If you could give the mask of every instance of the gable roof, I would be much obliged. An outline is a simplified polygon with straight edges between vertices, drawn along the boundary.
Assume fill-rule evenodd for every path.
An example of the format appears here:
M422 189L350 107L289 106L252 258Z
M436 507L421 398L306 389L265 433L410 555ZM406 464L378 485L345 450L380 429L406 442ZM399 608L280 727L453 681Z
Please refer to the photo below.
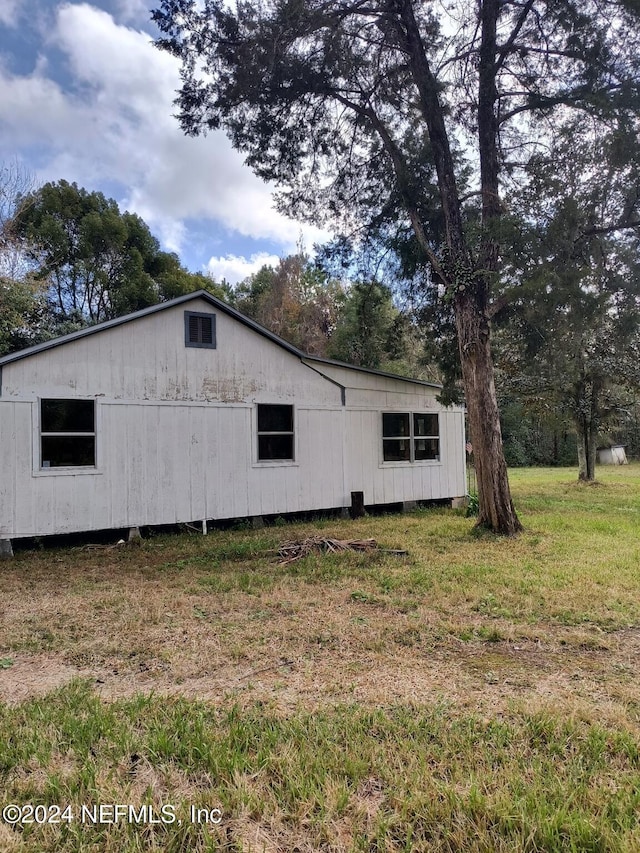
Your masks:
M398 375L370 368L360 367L346 363L307 354L216 297L205 290L198 290L126 315L96 324L4 356L0 358L0 369L5 365L104 331L198 299L204 300L218 310L223 312L302 360L322 364L331 365L389 378L402 380L429 387L442 388L440 384Z

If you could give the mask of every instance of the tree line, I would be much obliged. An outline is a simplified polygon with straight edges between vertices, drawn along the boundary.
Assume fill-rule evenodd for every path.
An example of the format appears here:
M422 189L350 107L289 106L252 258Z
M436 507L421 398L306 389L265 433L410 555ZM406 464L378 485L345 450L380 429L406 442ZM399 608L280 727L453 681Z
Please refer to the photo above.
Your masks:
M116 201L61 180L29 191L16 183L19 173L4 169L0 293L0 354L204 288L307 353L393 373L444 382L443 401L461 399L460 371L451 303L439 291L423 287L421 270L402 257L386 267L377 266L378 278L355 267L352 249L345 250L351 265L343 269L345 245L325 247L313 261L301 250L272 266L266 266L234 287L184 268L175 254L164 252L141 217L119 210ZM640 289L638 238L636 229L608 229L598 225L613 194L627 192L620 174L618 190L611 185L617 159L631 170L635 147L615 133L604 147L595 147L593 138L584 139L580 162L574 155L580 129L573 128L555 148L531 164L530 192L537 197L538 217L530 221L513 198L509 212L510 248L503 256L511 278L518 283L518 294L495 314L493 338L497 364L496 383L507 464L579 464L579 477L589 480L595 477L595 450L599 439L626 443L632 452L640 453L640 416L636 399L640 385ZM562 180L549 180L551 159L557 173L562 165ZM595 164L609 163L602 175ZM584 164L593 166L585 180Z
M3 167L0 179L1 216L0 229L0 353L21 348L85 326L122 315L200 288L205 288L222 295L222 291L209 277L185 270L176 254L164 251L144 221L135 214L120 211L116 202L99 192L89 191L63 180L32 189L27 175L14 167Z
M186 271L176 254L163 251L145 222L135 214L120 211L114 200L64 181L48 183L30 192L12 185L11 169L4 169L4 190L14 192L2 223L2 245L0 256L0 355L200 289L207 290L308 353L407 375L431 375L421 352L416 326L394 303L392 290L381 281L337 279L301 251L283 259L274 267L266 266L234 287L204 274Z

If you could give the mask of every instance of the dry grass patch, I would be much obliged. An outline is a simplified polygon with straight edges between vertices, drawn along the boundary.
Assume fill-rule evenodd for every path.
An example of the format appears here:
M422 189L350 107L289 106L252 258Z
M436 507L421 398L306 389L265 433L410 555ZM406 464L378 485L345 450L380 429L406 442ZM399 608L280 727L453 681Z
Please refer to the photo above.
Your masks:
M640 467L604 472L602 486L582 488L569 481L575 472L524 471L513 474L514 494L527 532L513 542L474 534L471 520L448 510L217 533L207 536L157 537L131 549L26 551L1 567L3 593L0 608L0 708L0 772L7 796L22 802L88 801L158 803L168 799L225 806L225 826L208 834L186 827L158 830L117 827L92 835L72 827L62 836L52 828L19 836L0 825L0 849L49 850L319 850L352 851L638 850L640 699L636 662L640 653L640 544ZM275 556L279 542L317 535L341 540L375 538L384 548L408 550L407 558L376 552L311 555L282 567ZM67 686L78 675L91 687Z
M257 700L285 709L356 700L367 703L444 701L484 710L507 708L511 702L584 702L634 726L639 699L630 680L631 663L638 651L637 620L640 597L625 525L639 499L630 477L622 489L604 485L597 493L597 513L589 505L592 492L546 478L547 492L540 491L530 472L522 473L525 532L516 542L474 537L470 521L448 510L338 522L222 533L204 537L169 537L150 540L137 549L55 551L23 554L2 569L5 595L0 626L0 657L13 663L0 672L0 697L11 702L41 693L78 675L92 679L103 698L131 697L141 690L247 704ZM408 549L407 559L374 552L313 555L280 567L274 554L282 539L302 539L318 531L337 539L374 537L386 547ZM606 489L618 500L603 518L601 505ZM620 535L612 537L608 525L618 523Z
M105 705L87 687L76 683L46 698L0 712L0 765L9 802L71 803L74 816L93 801L144 804L158 811L170 802L178 820L166 824L131 821L99 826L72 821L64 825L32 825L6 833L9 849L48 851L229 851L437 851L621 851L637 851L640 838L637 813L640 760L637 743L629 734L599 724L576 713L564 720L546 712L516 712L482 719L473 714L452 714L449 705L363 707L357 704L283 715L261 705L222 708L183 699L138 698ZM220 826L194 825L189 819L189 804L223 811ZM64 744L66 762L63 774L54 772ZM20 741L6 734L20 731Z

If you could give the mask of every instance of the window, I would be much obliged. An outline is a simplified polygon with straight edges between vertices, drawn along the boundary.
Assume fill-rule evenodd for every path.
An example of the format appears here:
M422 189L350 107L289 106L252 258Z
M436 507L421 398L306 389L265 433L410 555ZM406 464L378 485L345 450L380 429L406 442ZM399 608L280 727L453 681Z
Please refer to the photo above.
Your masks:
M391 462L439 461L439 428L438 413L383 413L383 461Z
M282 405L258 404L258 461L279 460L294 460L294 432L293 405Z
M188 347L205 348L216 348L216 333L215 314L185 311L184 313L185 321L185 345Z
M42 399L40 407L40 468L75 467L95 467L96 462L95 445L95 401L89 400Z

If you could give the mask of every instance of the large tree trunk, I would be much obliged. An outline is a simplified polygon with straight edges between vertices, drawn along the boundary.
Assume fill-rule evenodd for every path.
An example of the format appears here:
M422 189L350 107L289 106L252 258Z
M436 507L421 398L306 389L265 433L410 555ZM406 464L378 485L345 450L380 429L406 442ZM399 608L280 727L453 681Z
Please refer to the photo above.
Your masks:
M577 447L578 465L578 481L588 481L587 462L587 456L584 430L579 422L576 426Z
M577 427L578 470L578 479L582 482L593 482L595 479L595 470L597 450L597 431L592 428L591 424L583 420Z
M482 526L504 535L515 535L522 529L511 498L504 455L498 407L494 381L494 373L490 342L490 325L487 318L477 312L470 297L462 296L456 302L456 319L464 386L478 487L479 511L478 526Z
M496 80L497 28L500 0L483 0L481 14L482 41L479 60L478 136L481 172L482 220L486 230L478 256L474 259L466 236L456 178L456 170L450 147L444 112L439 95L440 86L430 67L411 0L396 0L404 27L405 46L433 153L444 217L447 252L442 264L432 264L435 274L441 277L448 294L454 298L457 329L465 396L468 411L477 477L480 514L478 524L505 535L514 535L522 529L512 503L503 450L490 341L489 300L491 277L498 271L499 247L491 235L502 214L499 196L497 97ZM414 230L428 257L432 258L421 228L417 228L413 217Z
M578 479L582 482L594 482L595 474L599 420L598 416L599 396L599 387L597 381L584 379L579 384L576 390L576 409L578 413L575 419L577 438L578 462Z
M596 475L597 440L597 427L592 423L589 438L587 445L587 472L589 481L595 481Z

